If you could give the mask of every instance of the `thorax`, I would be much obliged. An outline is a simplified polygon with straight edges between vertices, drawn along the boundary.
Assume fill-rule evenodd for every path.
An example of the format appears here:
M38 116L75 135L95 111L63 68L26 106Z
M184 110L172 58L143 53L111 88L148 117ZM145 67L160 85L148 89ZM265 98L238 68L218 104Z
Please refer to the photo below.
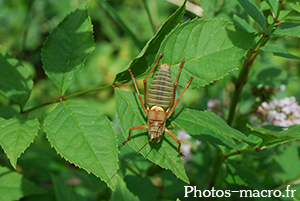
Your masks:
M164 132L167 115L166 111L160 106L152 106L148 111L148 133L151 139L152 137L153 139L153 141L159 142L163 132Z

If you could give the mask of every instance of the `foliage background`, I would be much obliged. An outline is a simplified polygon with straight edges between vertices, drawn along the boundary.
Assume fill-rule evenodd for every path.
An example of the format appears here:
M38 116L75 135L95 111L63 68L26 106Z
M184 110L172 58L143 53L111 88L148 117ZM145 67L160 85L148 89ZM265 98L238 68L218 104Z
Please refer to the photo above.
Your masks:
M169 2L160 0L152 1L147 1L153 22L152 26L142 1L93 1L89 2L89 14L92 20L95 42L95 48L85 63L84 69L65 95L72 94L83 90L112 84L116 74L123 70L126 66L141 50L146 43L155 33L158 27L179 7ZM11 1L0 0L0 43L3 49L10 52L13 56L20 60L33 76L34 84L32 93L25 109L56 99L58 93L57 89L47 77L42 67L41 56L41 49L49 34L69 13L77 8L83 1L64 0L40 1L36 0L26 1L15 0ZM104 184L95 176L77 168L63 159L50 145L43 131L43 123L46 116L54 109L56 105L49 105L29 113L29 118L38 117L41 127L35 140L18 160L16 171L24 176L21 185L28 186L31 191L23 200L64 200L66 195L72 198L68 200L90 200L94 195ZM215 183L215 189L229 189L234 190L245 189L278 189L284 191L287 184L293 184L292 188L297 190L296 197L300 198L299 174L300 156L299 142L292 142L288 145L284 144L267 149L257 153L245 153L232 157L220 166ZM273 67L281 70L278 75L269 79L259 77L259 71L250 72L251 80L247 83L242 95L239 111L241 115L234 123L234 127L246 133L250 132L245 126L249 119L249 114L253 113L253 106L262 102L261 97L267 96L267 100L278 99L285 97L294 96L300 101L299 74L299 60L288 59L280 57L274 57L270 52L259 56L255 63L255 69ZM119 180L121 188L114 193L108 188L102 189L98 196L102 200L119 200L120 192L124 192L138 200L174 200L178 198L185 200L183 196L185 183L178 179L168 170L164 170L148 161L138 154L120 173L127 185L124 185L123 180ZM211 99L217 99L221 100L223 114L227 116L230 102L230 95L234 89L233 81L238 75L238 71L234 71L227 76L215 83L199 89L187 90L180 102L180 106L203 110L207 109L207 102ZM191 185L195 185L199 189L207 189L214 169L215 162L219 156L219 148L203 140L199 147L192 150L192 157L185 165ZM91 105L97 108L109 117L117 134L119 147L124 140L120 130L115 108L115 97L113 88L108 88L73 98L73 101ZM223 18L232 21L234 14L247 19L247 14L236 0L216 1L201 1L200 5L204 10L204 18ZM0 116L7 119L18 113L18 106L4 96L0 94ZM278 44L282 45L292 54L299 55L300 49L299 38L276 38ZM0 149L0 174L6 174L10 170L14 170L4 152ZM121 167L135 153L128 145L120 148L119 158ZM126 91L135 91L130 82L119 87ZM183 21L194 18L195 14L186 11ZM142 79L138 79L138 84L142 92ZM272 93L265 92L266 87L272 87ZM282 84L287 88L283 91L278 90ZM121 20L112 14L113 10L117 13ZM0 184L5 184L5 180L0 180ZM126 187L130 192L124 191ZM250 24L254 24L249 18ZM33 183L27 184L28 180Z

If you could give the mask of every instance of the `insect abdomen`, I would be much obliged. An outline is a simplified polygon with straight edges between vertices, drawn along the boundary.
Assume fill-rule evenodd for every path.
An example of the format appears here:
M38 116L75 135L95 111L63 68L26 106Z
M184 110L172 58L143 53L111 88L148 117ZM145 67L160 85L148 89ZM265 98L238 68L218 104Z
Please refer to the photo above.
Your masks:
M161 64L154 77L149 87L149 91L147 97L147 104L150 108L155 105L160 106L166 110L170 107L172 101L173 95L173 87L172 78L170 70L170 66L167 64Z

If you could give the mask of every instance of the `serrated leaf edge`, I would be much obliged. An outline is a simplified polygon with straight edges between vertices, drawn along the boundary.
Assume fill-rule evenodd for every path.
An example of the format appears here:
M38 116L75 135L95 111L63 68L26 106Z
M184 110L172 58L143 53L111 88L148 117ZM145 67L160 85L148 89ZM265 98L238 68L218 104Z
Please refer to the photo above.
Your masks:
M105 173L107 176L108 180L106 181L99 176L94 173L83 167L81 167L78 165L72 162L63 156L63 154L59 152L55 146L53 145L48 137L48 133L46 128L45 125L46 125L44 120L43 128L44 126L44 132L46 133L46 137L48 141L50 144L51 148L54 148L57 154L62 158L72 164L76 167L80 169L81 169L85 170L88 174L92 173L94 175L102 181L106 183L111 189L115 189L115 186L111 186L111 185L107 183L107 181L112 182L110 181L109 180L114 177L113 175L113 177L109 177L106 173L105 171ZM118 153L116 154L119 155L117 154L121 152L119 151L117 143L116 144L116 148ZM120 162L119 161L119 159L117 156L117 160L116 163ZM114 128L113 127L110 123L112 130L114 130ZM115 133L116 143L117 141L117 137ZM56 108L58 106L57 104ZM118 169L117 170L118 172Z

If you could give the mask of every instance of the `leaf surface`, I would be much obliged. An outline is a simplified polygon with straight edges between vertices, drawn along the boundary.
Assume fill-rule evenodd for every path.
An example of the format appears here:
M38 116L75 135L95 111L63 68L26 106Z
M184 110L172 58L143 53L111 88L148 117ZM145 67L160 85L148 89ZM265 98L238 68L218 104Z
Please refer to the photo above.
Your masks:
M143 177L138 177L130 175L129 175L124 178L129 190L135 195L137 195L140 200L145 200L142 198L147 198L147 200L158 200L159 191L157 186L154 185L150 179L146 177L142 178ZM144 190L147 189L147 191Z
M44 193L45 191L39 188L32 182L25 178L20 174L14 171L12 171L8 168L6 167L0 166L0 201L12 201L19 200L24 197L30 195L34 195Z
M31 143L33 143L35 137L38 133L39 126L39 122L37 118L36 118L32 120L27 120L26 117L28 115L16 115L16 116L12 118L7 120L2 118L0 118L0 144L10 161L11 165L15 168L16 168L17 160L24 151L28 148Z
M283 70L280 66L276 66L276 64L272 63L264 64L266 63L262 64L258 64L260 68L257 68L253 69L253 73L251 77L252 77L250 83L257 86L262 85L274 86L275 87L282 85L287 85L299 79L297 76L294 76Z
M23 66L24 65L11 55L6 52L0 47L0 92L8 98L15 102L19 104L21 108L22 109L28 100L30 96L33 85L33 81L30 72Z
M170 64L172 75L174 82L176 77L182 60L185 59L185 62L179 81L180 86L185 86L192 75L194 75L194 78L189 88L195 88L209 84L216 80L220 79L231 71L236 70L245 58L246 51L251 47L254 35L236 27L231 22L221 19L211 19L207 20L201 19L194 19L196 20L189 21L179 26L165 39L160 48L159 53L164 53L164 55L160 62Z
M250 145L254 145L249 138L239 131L235 129L230 127L222 118L215 114L211 112L194 110L185 108L183 109L178 108L172 116L174 118L172 122L179 127L183 129L190 135L199 138L207 139L212 142L217 144L224 145L236 149L238 148L235 142L232 138L246 143Z
M272 147L276 145L295 140L299 140L300 138L300 132L299 134L300 125L292 126L285 130L281 127L278 126L268 125L258 128L254 128L249 125L246 126L251 130L250 134L254 135L262 139L262 141L259 146L259 148L265 148Z
M265 51L272 52L275 56L279 56L287 58L296 59L300 59L300 56L294 55L290 53L285 49L281 46L276 44L270 44L259 48L261 51Z
M274 14L277 14L279 6L279 1L277 0L266 0L266 1L269 5L273 11Z
M238 1L241 5L252 18L261 25L264 30L266 27L266 20L262 12L257 6L254 2L253 0L238 0Z
M42 51L42 55L43 67L47 75L54 84L58 89L62 97L67 89L76 81L77 77L82 69L84 64L84 62L88 55L93 51L94 47L93 31L91 21L88 15L87 6L88 8L88 2L85 2L76 10L70 14L55 28L47 39L43 47Z
M292 142L287 145L283 144L285 145L278 146L278 153L273 155L274 159L273 160L278 164L274 167L279 166L280 166L280 169L276 171L275 172L274 176L279 179L282 183L286 183L291 181L298 177L299 177L299 168L300 164L299 153L299 147L297 143L298 142Z
M107 182L112 175L116 172L118 167L117 162L117 154L118 152L115 133L110 121L107 118L102 112L88 105L79 103L75 103L63 101L48 115L45 121L45 129L48 138L51 144L61 156L70 162L81 168L85 169L87 172L91 172L106 182ZM114 188L115 178L113 178L108 184L109 188Z
M127 187L125 182L118 176L117 177L117 183L116 190L113 192L111 201L128 201L126 200L135 201L139 201L138 197L136 197L132 192L131 193Z
M298 3L297 5L293 3L288 4L296 11L299 13L300 13L300 6Z
M284 23L281 23L273 33L273 35L278 35L290 37L300 37L300 23L286 22L282 22Z
M127 66L125 70L117 74L115 78L114 83L123 82L127 82L131 80L131 77L127 69L130 68L136 77L140 76L141 75L148 69L149 63L149 59L150 57L154 58L161 44L161 43L164 39L171 31L173 29L180 23L185 11L185 0L184 2L181 7L180 7L165 21L156 34L156 35L151 38L144 47L137 57L132 60Z
M240 27L241 28L250 33L256 33L256 30L247 22L243 19L236 15L234 15L233 18L236 26Z

